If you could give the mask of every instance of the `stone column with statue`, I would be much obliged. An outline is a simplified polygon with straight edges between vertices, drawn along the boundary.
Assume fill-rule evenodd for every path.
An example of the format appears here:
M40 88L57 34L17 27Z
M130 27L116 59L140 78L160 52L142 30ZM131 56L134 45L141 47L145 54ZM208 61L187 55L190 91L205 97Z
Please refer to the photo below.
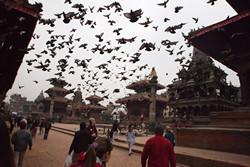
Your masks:
M50 106L49 118L52 119L53 117L54 103L54 101L56 94L57 93L53 92L50 94L49 95L51 99Z
M150 80L149 80L151 87L151 93L150 91L151 95L150 99L149 114L149 129L150 131L154 131L154 129L156 122L155 123L156 117L156 86L158 82L157 79L158 78L154 67L153 67L151 72L150 75Z

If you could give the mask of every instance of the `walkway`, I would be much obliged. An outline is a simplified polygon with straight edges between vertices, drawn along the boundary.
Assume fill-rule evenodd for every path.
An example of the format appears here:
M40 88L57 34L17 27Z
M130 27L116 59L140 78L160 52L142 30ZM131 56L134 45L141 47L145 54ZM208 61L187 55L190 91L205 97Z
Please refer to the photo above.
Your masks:
M71 143L73 139L73 136L54 131L55 130L50 130L48 138L48 140L44 140L42 135L37 135L33 140L33 146L31 151L27 150L26 153L23 166L26 167L51 167L49 166L58 167L62 167L64 166L64 162L68 152ZM111 154L111 158L109 162L107 163L107 167L139 167L140 165L140 161L141 155L137 153L135 153L130 156L128 156L128 151L114 147L114 148ZM70 129L69 127L74 128L71 130L78 130L78 125L58 124L57 123L52 126L56 126ZM178 163L177 167L187 167L187 166L179 164Z

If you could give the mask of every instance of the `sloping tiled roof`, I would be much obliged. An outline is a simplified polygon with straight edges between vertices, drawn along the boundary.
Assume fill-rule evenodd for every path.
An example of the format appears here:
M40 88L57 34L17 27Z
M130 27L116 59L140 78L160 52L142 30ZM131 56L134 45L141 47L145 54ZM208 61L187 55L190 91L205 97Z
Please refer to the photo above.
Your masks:
M61 92L70 93L70 91L64 88L56 87L52 87L45 91L46 93L51 92Z
M233 17L212 25L190 33L188 39L195 48L197 48L206 54L212 57L234 71L236 71L241 67L242 69L242 64L246 64L249 63L248 55L249 49L250 37L249 39L250 29L249 23L250 21L250 10L240 14ZM241 35L236 35L241 33Z
M96 95L92 95L92 96L86 98L86 100L97 100L101 101L104 100L104 99Z
M0 50L1 59L0 72L1 70L0 81L0 91L2 96L4 97L13 84L19 68L22 62L25 53L32 36L34 29L35 29L37 20L38 20L37 15L39 12L32 9L36 7L27 3L29 1L26 1L25 5L20 4L20 1L6 0L0 0L0 17L1 23L0 27L1 31L0 37L4 42L4 46L2 46ZM21 31L27 32L20 36ZM21 18L26 18L22 21L18 20ZM11 47L13 49L8 49Z
M99 110L100 111L107 110L107 107L105 107L101 105L93 105L89 104L82 107L87 110Z
M150 87L150 83L149 80L140 80L142 81L135 82L131 84L126 87L128 89L135 89L139 87ZM160 84L156 84L157 86L157 90L163 89L166 87Z
M42 4L38 4L38 3L34 5L30 4L29 3L29 2L24 0L20 0L17 2L16 2L12 0L2 0L2 2L9 6L10 6L15 9L30 15L34 16L38 14L38 13L42 11Z
M250 15L250 11L247 11L243 13L235 16L233 17L222 21L214 24L197 30L189 33L189 35L188 39L190 40L198 36L202 35L206 33L214 30L227 25L242 19L248 17Z
M61 97L57 96L56 98L55 96L54 102L57 102L66 103L70 101L70 99L63 97ZM48 97L41 100L42 101L51 101L51 99L52 98Z
M143 100L149 101L150 99L150 94L146 92L142 92L140 93L134 94L130 96L117 100L116 103L127 103L129 101L145 101ZM156 101L158 102L162 102L167 103L168 101L168 99L162 96L158 95L156 95Z

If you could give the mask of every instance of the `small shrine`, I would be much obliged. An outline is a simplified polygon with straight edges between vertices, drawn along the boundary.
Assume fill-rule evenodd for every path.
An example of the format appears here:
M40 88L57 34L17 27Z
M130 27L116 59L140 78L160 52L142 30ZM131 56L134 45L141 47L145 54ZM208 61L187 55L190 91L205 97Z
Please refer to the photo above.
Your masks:
M103 100L104 100L104 99L96 95L92 95L92 96L86 98L86 100L89 100L90 104L88 104L84 106L83 105L84 110L87 114L87 117L90 118L90 117L95 118L97 122L100 120L100 116L101 112L107 110L107 107L105 107L98 103Z
M82 114L85 114L84 107L86 105L84 101L83 102L82 93L79 86L77 90L77 91L74 92L74 97L72 102L71 103L71 112L70 116L73 118L81 118L85 115Z
M183 66L183 68L177 73L178 77L173 83L168 85L168 89L167 94L169 98L168 104L170 108L170 115L175 119L181 118L189 120L191 117L193 122L203 124L208 124L210 121L210 115L212 112L231 111L240 105L239 101L240 101L238 94L240 89L238 87L234 87L231 83L229 85L226 81L227 74L221 69L215 66L211 58L195 48L193 52L192 59L189 64Z
M127 110L128 119L132 123L139 123L143 122L147 123L152 126L157 123L162 123L163 111L166 107L166 102L167 104L168 100L166 97L159 95L156 94L157 90L160 90L165 88L166 87L158 83L155 69L153 68L151 72L149 80L145 77L145 79L132 83L125 88L134 90L137 94L132 94L128 96L118 100L117 99L116 103L126 104Z
M70 100L67 98L65 96L71 93L70 91L64 88L68 83L60 78L59 79L55 78L51 78L51 79L46 80L51 82L49 83L53 85L54 86L45 91L45 92L50 96L43 99L41 99L41 101L44 105L44 111L45 113L49 113L49 117L52 118L53 115L67 115L66 108Z
M42 102L41 104L41 100L44 99L44 95L42 90L41 92L35 100L35 102L37 105L37 111L39 112L43 112L44 108L44 106Z

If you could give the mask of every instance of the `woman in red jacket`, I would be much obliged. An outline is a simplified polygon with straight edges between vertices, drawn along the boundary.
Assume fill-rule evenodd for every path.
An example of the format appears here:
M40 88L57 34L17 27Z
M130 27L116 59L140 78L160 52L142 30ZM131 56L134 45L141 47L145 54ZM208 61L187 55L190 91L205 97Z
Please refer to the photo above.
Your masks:
M106 138L103 138L99 137L93 144L89 145L89 146L86 152L84 152L80 153L78 162L77 163L70 166L71 167L106 167L106 164L109 160L111 156L111 151L113 150L113 146L111 142Z

